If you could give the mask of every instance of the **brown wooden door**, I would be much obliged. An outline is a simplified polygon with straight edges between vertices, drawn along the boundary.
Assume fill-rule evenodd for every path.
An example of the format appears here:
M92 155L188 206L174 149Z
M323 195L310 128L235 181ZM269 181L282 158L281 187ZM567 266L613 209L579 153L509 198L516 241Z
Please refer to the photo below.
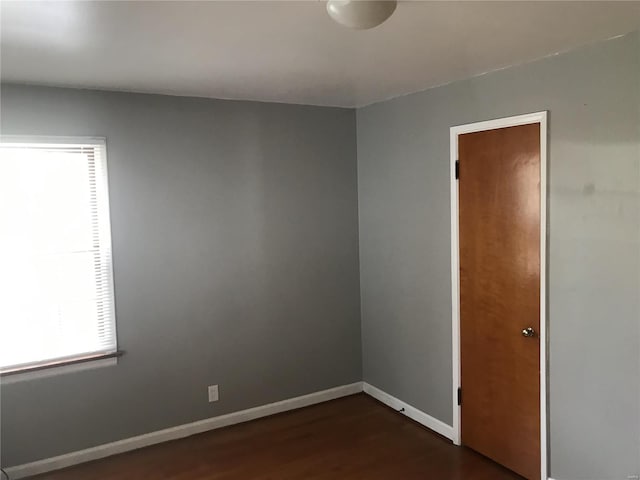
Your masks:
M462 401L461 414L462 443L531 480L540 479L540 339L538 333L540 328L540 123L459 135L460 332ZM534 337L524 337L523 330L530 327L536 331Z

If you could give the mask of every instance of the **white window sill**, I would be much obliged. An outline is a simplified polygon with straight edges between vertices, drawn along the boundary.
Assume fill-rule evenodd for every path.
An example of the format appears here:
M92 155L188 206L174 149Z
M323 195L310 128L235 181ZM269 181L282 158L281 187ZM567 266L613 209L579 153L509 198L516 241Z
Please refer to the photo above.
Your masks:
M117 365L118 361L117 355L112 357L100 358L83 362L57 365L47 368L2 375L0 378L0 385L4 385L43 378L81 371L107 367Z

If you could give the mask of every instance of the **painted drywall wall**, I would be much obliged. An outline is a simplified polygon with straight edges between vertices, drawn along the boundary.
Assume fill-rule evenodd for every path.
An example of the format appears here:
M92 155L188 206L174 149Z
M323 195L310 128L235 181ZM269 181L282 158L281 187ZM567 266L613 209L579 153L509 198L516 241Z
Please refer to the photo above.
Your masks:
M548 285L550 391L550 474L562 480L624 479L640 472L640 39L637 33L531 63L388 101L357 110L362 331L364 380L445 422L452 422L450 265L449 127L457 125L548 109L550 123Z
M117 320L119 346L126 353L115 366L1 386L2 465L10 466L361 380L355 114L354 110L5 85L1 88L2 134L103 136L107 139ZM207 387L219 383L220 402L208 404Z

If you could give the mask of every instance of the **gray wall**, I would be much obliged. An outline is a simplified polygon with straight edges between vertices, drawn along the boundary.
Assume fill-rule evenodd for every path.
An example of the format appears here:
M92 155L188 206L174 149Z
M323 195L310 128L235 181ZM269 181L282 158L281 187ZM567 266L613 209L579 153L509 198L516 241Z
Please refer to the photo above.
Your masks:
M543 110L550 111L549 220L550 436L551 475L557 479L625 479L640 468L640 39L637 33L543 60L388 101L357 111L362 330L364 380L445 422L452 422L450 264L449 126Z
M550 110L549 271L551 474L559 480L623 479L640 468L640 40L638 33L569 53L360 109L357 113L358 182L356 195L356 119L352 110L14 86L2 86L2 134L106 135L108 146L119 342L126 353L117 366L1 386L2 465L15 465L171 426L361 380L358 263L358 199L364 379L443 421L451 423L451 363L448 142L449 126L540 110ZM221 401L207 404L206 384L220 384Z
M99 135L107 138L119 347L127 352L117 366L1 386L2 465L15 465L159 429L361 380L355 111L327 108L3 85L2 90L2 134L63 135ZM220 384L220 402L208 404L206 386Z

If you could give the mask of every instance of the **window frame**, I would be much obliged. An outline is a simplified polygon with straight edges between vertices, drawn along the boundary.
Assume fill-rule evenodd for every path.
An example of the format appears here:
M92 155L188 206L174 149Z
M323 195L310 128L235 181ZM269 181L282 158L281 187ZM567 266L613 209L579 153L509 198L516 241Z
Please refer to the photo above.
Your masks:
M115 363L123 353L118 347L117 317L116 310L113 263L112 232L109 191L109 183L106 138L97 136L51 136L29 135L0 135L0 145L11 144L30 144L38 146L72 147L85 146L91 146L100 151L101 165L101 178L96 181L96 195L99 199L97 207L99 222L105 224L99 227L100 241L100 252L107 252L106 283L110 293L109 301L112 314L114 346L108 350L76 354L45 360L37 364L20 365L3 369L0 365L0 377L4 379L9 377L17 379L55 375L57 369L62 373L75 371L91 367L92 362L98 367Z

